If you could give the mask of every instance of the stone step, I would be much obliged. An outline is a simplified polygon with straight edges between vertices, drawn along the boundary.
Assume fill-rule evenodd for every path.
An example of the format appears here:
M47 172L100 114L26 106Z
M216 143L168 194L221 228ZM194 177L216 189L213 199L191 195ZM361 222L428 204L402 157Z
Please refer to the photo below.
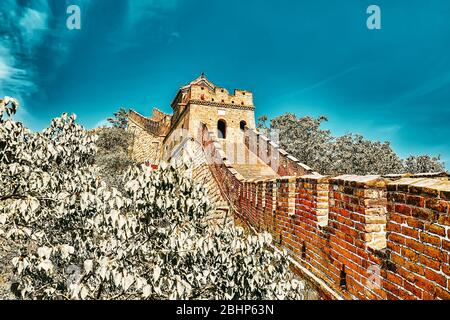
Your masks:
M261 159L257 155L247 148L245 144L241 142L236 142L232 143L224 141L221 141L222 148L227 156L228 160L233 168L238 172L245 178L250 179L271 179L275 178L279 176L272 168Z

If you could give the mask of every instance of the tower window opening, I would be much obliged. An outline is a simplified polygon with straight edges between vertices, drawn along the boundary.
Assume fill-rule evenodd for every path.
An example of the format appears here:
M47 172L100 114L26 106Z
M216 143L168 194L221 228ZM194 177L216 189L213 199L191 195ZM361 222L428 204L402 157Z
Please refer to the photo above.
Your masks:
M217 130L218 138L225 139L226 139L226 124L225 120L221 120L223 119L219 120L217 126Z
M245 129L246 124L247 126L246 121L242 120L240 123L240 128L243 132Z

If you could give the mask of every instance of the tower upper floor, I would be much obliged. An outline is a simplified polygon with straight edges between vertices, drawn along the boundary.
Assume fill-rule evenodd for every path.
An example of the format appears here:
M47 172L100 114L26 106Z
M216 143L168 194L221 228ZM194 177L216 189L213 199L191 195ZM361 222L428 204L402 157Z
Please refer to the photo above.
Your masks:
M242 110L254 110L253 95L252 91L235 89L232 94L225 88L216 86L202 73L199 77L183 87L181 87L171 104L171 106L174 111L174 119L179 118L176 116L183 112L186 105L190 104L204 105L222 108L228 108Z

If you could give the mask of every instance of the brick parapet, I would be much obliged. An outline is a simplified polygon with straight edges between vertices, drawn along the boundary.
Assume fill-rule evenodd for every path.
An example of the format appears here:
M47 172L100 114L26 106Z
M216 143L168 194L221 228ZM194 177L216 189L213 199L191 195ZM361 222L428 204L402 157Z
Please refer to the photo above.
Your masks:
M387 184L387 191L389 218L387 226L388 236L387 241L388 253L392 262L390 287L395 298L424 299L450 299L450 239L450 181L425 178L404 178Z

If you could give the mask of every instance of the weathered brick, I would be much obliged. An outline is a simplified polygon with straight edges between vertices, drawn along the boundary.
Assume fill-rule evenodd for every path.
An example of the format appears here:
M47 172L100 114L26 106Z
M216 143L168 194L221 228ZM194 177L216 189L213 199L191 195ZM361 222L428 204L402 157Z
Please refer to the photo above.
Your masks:
M411 261L415 262L419 260L419 254L407 248L402 248L401 255L409 259Z
M403 279L399 276L398 275L391 272L388 272L386 278L393 283L397 284L398 286L402 286L403 282Z
M438 219L438 223L442 225L450 226L450 215L440 215Z
M409 205L399 204L395 204L395 212L397 212L406 215L411 215L412 209Z
M404 286L406 290L407 290L413 294L415 296L420 299L422 299L423 292L420 288L415 285L408 282L405 282Z
M415 240L411 239L406 239L406 246L413 249L414 250L418 252L423 252L425 248L425 245Z
M434 212L432 210L423 208L416 207L412 207L411 211L411 215L420 219L431 221L433 221L437 219L438 215Z
M445 276L438 273L430 269L425 269L425 277L430 280L433 281L446 288L447 284L447 280Z
M429 258L424 255L420 255L420 256L419 260L421 264L432 269L440 271L441 264L440 262L433 259Z
M414 284L418 287L423 290L426 295L422 298L425 299L434 299L435 295L435 287L428 279L424 278L421 276L414 276Z
M449 278L450 276L450 265L445 263L443 264L442 265L442 272L446 274Z
M442 242L442 248L447 251L450 251L450 241L449 241L445 239L443 239Z
M424 221L416 219L415 217L407 217L406 219L408 226L418 229L423 230L424 228Z
M435 288L436 292L436 297L445 300L450 300L450 292L449 288L445 289L438 287Z
M433 247L424 245L423 247L423 251L422 252L432 258L434 258L440 261L443 261L445 257L445 255L440 249Z
M419 207L424 207L425 200L424 197L413 195L407 195L406 198L406 203L409 205L411 205Z
M445 228L439 225L435 224L425 224L425 229L426 231L440 236L444 236L446 235Z
M403 226L402 228L402 232L403 234L414 238L419 239L419 234L418 230L415 230L415 229Z
M438 199L432 198L430 199L426 199L425 207L442 213L447 213L449 205L447 201L445 201Z
M393 221L399 224L405 223L403 222L406 221L406 217L404 215L395 213L390 213L389 218L389 220Z
M401 233L401 225L392 221L389 221L387 224L387 229L388 233L390 231L394 232Z
M439 237L428 234L424 232L423 231L420 235L420 240L426 243L432 244L436 246L440 246L441 240Z
M405 245L406 241L406 238L403 236L399 234L394 233L390 233L392 234L389 234L388 239L390 241L392 241L399 244Z

